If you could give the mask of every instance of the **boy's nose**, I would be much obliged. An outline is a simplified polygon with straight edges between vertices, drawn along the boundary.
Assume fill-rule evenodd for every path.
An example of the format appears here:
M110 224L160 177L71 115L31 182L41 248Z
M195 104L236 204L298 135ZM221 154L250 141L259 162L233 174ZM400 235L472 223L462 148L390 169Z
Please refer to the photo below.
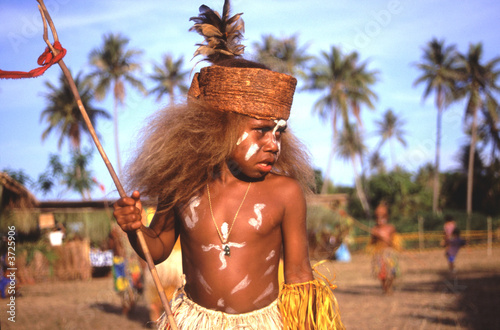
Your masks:
M275 133L271 131L269 132L268 133L268 138L265 145L264 150L264 151L269 152L276 153L278 152L280 148L278 139L275 134L272 133Z

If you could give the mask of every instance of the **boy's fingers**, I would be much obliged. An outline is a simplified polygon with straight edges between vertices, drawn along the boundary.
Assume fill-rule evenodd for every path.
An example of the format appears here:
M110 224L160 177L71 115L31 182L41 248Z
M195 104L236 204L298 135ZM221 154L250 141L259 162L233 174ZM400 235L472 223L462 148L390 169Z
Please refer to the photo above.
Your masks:
M135 205L136 201L135 199L129 197L125 197L120 199L119 199L115 204L120 207L131 206Z

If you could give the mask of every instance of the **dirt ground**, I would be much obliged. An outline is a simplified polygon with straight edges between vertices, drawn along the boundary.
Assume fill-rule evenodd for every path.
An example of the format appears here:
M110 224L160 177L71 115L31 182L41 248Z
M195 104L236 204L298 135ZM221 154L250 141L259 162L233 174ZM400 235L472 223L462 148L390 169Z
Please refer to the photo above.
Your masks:
M493 247L492 255L488 256L485 248L465 248L460 251L457 260L457 273L449 274L442 250L420 252L405 252L401 254L402 277L398 280L394 293L388 296L382 295L379 283L370 275L370 257L364 254L354 254L350 263L329 262L321 265L336 273L336 283L338 287L335 291L340 306L342 318L347 329L500 329L500 247ZM128 319L121 314L120 301L112 286L112 279L107 277L94 279L90 281L52 282L24 286L18 289L23 294L16 298L16 314L15 323L8 321L6 298L0 301L0 314L1 329L62 329L66 330L133 329L148 329L148 312L144 299L140 299L137 306Z

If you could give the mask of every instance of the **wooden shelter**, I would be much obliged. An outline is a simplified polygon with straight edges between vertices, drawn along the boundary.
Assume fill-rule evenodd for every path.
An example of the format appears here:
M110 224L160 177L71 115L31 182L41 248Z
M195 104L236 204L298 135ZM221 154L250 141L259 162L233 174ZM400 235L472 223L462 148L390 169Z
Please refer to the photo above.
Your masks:
M0 230L6 230L7 226L14 225L17 232L28 233L37 229L37 223L36 219L32 217L30 210L37 206L39 202L35 197L28 189L4 172L0 172Z

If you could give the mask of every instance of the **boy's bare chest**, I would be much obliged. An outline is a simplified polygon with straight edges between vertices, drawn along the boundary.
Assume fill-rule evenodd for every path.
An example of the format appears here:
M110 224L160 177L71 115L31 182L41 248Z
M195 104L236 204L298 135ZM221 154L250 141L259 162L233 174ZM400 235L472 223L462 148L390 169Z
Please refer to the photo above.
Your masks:
M188 206L186 206L180 216L180 220L184 234L188 235L191 239L205 244L216 243L225 244L256 240L265 237L275 230L280 226L284 211L279 202L265 197L259 198L257 197L249 198L239 205L234 199L225 201L221 199L209 202L206 195L201 197L197 196L191 199Z

